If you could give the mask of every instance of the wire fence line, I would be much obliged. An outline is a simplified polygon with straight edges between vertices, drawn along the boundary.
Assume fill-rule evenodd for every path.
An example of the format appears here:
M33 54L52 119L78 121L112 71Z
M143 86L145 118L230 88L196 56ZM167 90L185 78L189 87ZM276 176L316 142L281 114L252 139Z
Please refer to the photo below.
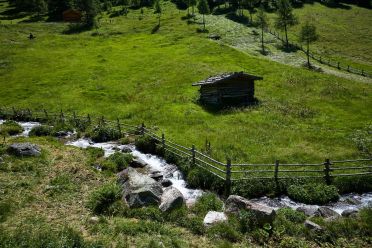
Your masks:
M18 110L14 108L0 108L0 118L22 121L37 121L43 123L52 121L56 122L77 124L76 126L82 125L93 126L107 126L114 129L119 133L121 137L126 134L147 136L151 138L166 151L180 158L187 159L191 164L204 170L225 182L226 187L228 191L232 182L236 182L254 179L269 179L277 182L281 179L318 178L323 178L327 184L331 184L332 178L337 177L360 176L371 175L372 171L371 158L339 160L333 160L327 159L323 162L305 163L282 163L278 160L272 163L262 163L260 164L246 163L233 164L229 158L224 162L219 161L204 153L197 150L195 146L187 147L176 143L166 138L164 133L159 135L151 129L146 127L143 123L139 125L128 124L116 119L117 121L107 120L103 117L91 117L89 114L85 116L63 112L57 113L49 112L45 110L39 111L32 111L29 109Z
M334 68L358 75L366 77L372 78L372 72L369 72L362 69L358 69L353 67L349 65L346 65L338 61L332 60L323 56L314 54L314 53L309 52L309 57L318 62ZM268 32L279 40L284 43L285 41L284 37L280 35L280 33L275 31L275 30L268 29ZM307 52L305 48L300 44L292 42L289 42L290 46L298 49L302 51L306 54Z

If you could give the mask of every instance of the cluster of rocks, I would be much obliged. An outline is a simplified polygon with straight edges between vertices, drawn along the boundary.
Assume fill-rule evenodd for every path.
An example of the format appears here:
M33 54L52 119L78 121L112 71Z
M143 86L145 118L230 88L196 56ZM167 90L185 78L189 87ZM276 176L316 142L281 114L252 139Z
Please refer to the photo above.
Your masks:
M127 168L118 174L118 180L122 188L122 198L125 203L131 208L137 208L152 205L157 205L161 211L165 212L183 206L185 203L185 199L181 192L173 186L169 186L165 187L163 186L161 181L159 179L158 181L148 175L137 172L137 170L131 167Z

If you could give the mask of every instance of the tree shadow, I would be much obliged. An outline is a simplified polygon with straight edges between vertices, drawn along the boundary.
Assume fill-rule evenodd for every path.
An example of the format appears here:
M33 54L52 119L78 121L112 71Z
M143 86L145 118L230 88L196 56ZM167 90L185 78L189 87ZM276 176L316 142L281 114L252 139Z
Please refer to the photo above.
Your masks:
M160 26L158 23L156 26L155 25L151 31L151 34L153 34L157 33L160 28Z
M231 6L230 6L226 8L215 8L212 13L214 15L223 15L233 12L235 12L235 8L234 8Z
M72 23L68 25L67 29L62 32L64 34L68 35L73 34L77 34L91 30L93 28L83 23Z
M287 47L285 42L286 41L282 42L281 44L277 44L275 45L276 49L283 51L281 52L290 53L296 52L302 49L297 46L289 43L289 44Z
M253 98L255 99L251 102L247 104L243 104L225 105L216 105L204 104L200 102L200 100L199 99L196 103L202 107L206 112L216 115L229 115L237 112L238 111L255 109L261 106L261 101L256 98Z
M227 14L226 13L226 18L235 22L247 25L251 24L250 23L250 19L246 16L237 15L235 12L231 12Z
M29 19L21 21L21 23L29 23L43 21L45 16L43 15L34 15L29 18Z
M351 8L351 6L343 4L344 3L338 2L334 2L326 3L328 2L319 1L319 3L329 8L337 8L346 10L350 10Z
M0 13L1 16L2 14L1 20L10 20L21 19L31 15L31 13L24 11L22 11L14 7L12 7Z
M198 33L209 33L209 30L207 29L197 28L196 31Z

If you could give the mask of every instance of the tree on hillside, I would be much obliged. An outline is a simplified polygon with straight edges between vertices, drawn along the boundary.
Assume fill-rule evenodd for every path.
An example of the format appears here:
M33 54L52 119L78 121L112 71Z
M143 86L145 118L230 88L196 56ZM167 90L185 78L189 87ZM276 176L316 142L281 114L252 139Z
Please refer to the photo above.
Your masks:
M192 16L195 16L195 7L197 4L197 0L189 0L190 2L190 4L192 8Z
M210 13L209 5L208 4L207 0L199 0L197 7L200 14L202 14L203 18L203 31L205 31L206 30L205 25L205 15Z
M154 14L155 12L158 16L158 25L160 28L160 19L162 11L162 9L160 5L160 0L156 0L154 4L154 10L155 8Z
M247 9L250 15L250 22L253 23L253 19L252 16L254 12L255 14L255 6L257 2L256 0L245 0L246 2Z
M98 14L99 14L100 10L98 1L94 0L78 0L78 6L84 13L84 22L87 27L91 28L95 26L96 26L96 21L95 19Z
M46 2L43 0L33 0L33 2L34 8L33 6L34 11L36 11L38 15L39 16L44 13L46 12L48 7Z
M275 24L277 28L281 29L279 30L284 30L286 39L286 47L288 50L289 45L288 38L287 30L288 32L288 27L296 25L298 22L296 16L292 13L293 9L289 1L290 0L278 0L277 3L277 16Z
M261 41L262 53L265 54L264 39L264 32L268 25L267 17L264 11L264 7L261 5L258 11L257 16L257 22L259 25L261 29Z
M307 65L309 69L311 67L310 63L309 54L309 48L310 44L318 39L318 36L316 32L316 28L315 25L311 24L308 22L306 22L302 27L299 34L299 41L302 42L306 43L307 47L306 51L307 59Z

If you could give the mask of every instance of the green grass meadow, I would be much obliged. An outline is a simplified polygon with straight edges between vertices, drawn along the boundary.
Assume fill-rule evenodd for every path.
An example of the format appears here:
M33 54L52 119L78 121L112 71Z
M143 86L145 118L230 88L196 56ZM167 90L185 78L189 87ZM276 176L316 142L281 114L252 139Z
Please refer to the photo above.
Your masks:
M360 141L370 146L364 134L369 135L367 130L371 123L372 89L370 84L345 79L334 76L293 67L250 55L224 44L207 39L207 34L196 33L199 24L189 24L181 18L187 13L175 8L173 4L165 2L160 29L155 34L150 33L157 23L156 16L151 9L145 9L145 15L141 21L139 10L130 10L127 17L110 18L104 14L98 29L76 34L63 34L69 24L47 22L7 24L0 25L0 104L4 106L14 106L22 108L74 111L113 119L117 117L129 123L138 124L143 122L148 126L156 127L159 133L164 132L166 137L186 146L195 144L198 149L203 149L206 140L211 142L212 156L222 161L229 155L234 162L272 162L276 159L286 162L320 162L328 157L332 159L367 157L369 151L358 149ZM197 103L199 89L190 85L211 75L225 72L242 70L255 75L263 76L264 80L256 82L256 97L261 101L259 105L243 109L231 109L220 111L205 109ZM362 52L361 59L368 62L368 52ZM33 40L27 40L30 32L37 37Z

